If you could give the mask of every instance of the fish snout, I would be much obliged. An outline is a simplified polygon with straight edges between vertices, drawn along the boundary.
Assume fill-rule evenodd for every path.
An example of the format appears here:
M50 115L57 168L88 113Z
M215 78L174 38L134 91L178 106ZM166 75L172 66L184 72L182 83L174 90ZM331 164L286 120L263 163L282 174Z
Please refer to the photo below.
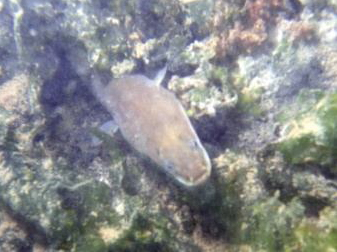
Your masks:
M196 186L203 184L207 181L210 176L210 169L200 169L199 171L192 175L194 176L190 179L193 185Z
M195 160L187 165L186 165L185 169L183 169L181 174L180 175L181 179L185 185L192 186L198 186L203 184L209 179L211 172L211 165L208 157L204 160Z

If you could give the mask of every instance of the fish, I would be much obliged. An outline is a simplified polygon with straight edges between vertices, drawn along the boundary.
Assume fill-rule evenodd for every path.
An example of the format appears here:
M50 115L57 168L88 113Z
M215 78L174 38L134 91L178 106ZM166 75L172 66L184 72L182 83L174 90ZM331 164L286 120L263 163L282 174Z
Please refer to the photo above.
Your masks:
M140 74L128 75L113 80L105 86L98 78L93 78L92 86L94 95L112 116L114 120L126 141L136 150L143 155L148 157L153 161L167 173L182 185L190 187L201 185L207 181L211 173L211 162L209 157L189 119L183 107L180 102L174 94L160 85L166 73L166 67L157 74L154 79L150 79L145 76Z

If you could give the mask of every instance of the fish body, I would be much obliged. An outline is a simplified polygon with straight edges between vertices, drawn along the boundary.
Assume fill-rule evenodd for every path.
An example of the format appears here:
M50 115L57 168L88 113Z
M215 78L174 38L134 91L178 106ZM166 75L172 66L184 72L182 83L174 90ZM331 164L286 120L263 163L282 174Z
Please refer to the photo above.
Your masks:
M127 141L139 152L147 156L161 167L174 178L184 185L189 186L194 186L202 184L209 178L211 171L211 162L194 129L182 106L174 94L157 84L161 81L162 77L152 80L142 75L130 75L111 81L108 85L104 86L98 80L93 84L95 95L105 107L112 115L122 134Z

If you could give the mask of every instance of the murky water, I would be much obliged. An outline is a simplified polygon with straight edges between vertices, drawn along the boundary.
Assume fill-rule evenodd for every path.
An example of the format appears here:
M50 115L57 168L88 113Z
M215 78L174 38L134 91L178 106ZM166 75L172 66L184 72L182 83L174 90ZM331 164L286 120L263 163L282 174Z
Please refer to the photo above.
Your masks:
M337 3L333 1L303 0L210 0L168 1L164 0L58 1L24 0L0 0L0 251L201 251L337 251L337 170L336 166L337 140L336 126L337 110L336 76L337 56Z

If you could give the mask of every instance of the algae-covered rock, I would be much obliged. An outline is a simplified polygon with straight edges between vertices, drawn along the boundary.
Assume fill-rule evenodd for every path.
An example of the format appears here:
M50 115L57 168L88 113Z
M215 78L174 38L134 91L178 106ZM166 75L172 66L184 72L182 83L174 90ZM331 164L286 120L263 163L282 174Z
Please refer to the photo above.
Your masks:
M179 244L175 238L177 234L172 227L173 223L171 223L169 219L164 216L154 215L149 215L145 213L144 215L140 215L136 216L129 230L123 234L124 235L109 247L109 251L174 251L178 251L182 249L185 251L198 251L198 247L187 244Z
M335 165L335 157L337 153L336 145L337 141L336 132L337 120L337 94L333 93L326 93L322 91L313 91L309 92L302 92L298 99L298 103L296 113L285 112L281 119L284 123L284 126L281 139L277 144L278 149L282 152L286 160L293 164L315 163L324 166L328 166L331 172L336 173L337 169Z
M287 249L292 247L295 238L294 227L296 227L303 217L304 208L300 202L295 199L287 204L282 203L278 198L279 196L277 192L274 196L259 201L246 209L247 213L246 220L242 222L242 233L241 233L243 241L249 242L254 251L287 251Z
M185 107L189 108L188 114L195 117L199 117L203 115L215 116L217 110L225 108L228 109L235 106L237 102L237 97L236 90L231 87L227 68L210 63L210 61L215 55L215 37L209 37L209 38L193 43L172 62L171 69L177 72L181 71L181 63L185 66L193 66L194 70L193 73L187 76L183 77L176 75L173 76L167 86L178 95L184 103Z
M293 248L300 248L304 251L337 251L337 221L336 223L337 216L337 212L334 208L326 207L319 214L319 219L304 219L295 229L296 242Z
M262 172L257 170L264 169L257 163L241 154L228 152L216 160L217 166L215 172L219 177L215 180L216 192L215 198L217 205L210 201L208 206L212 205L213 215L204 215L208 222L212 220L209 216L217 216L217 227L220 233L227 229L232 231L221 235L230 241L229 248L234 251L244 251L248 250L257 251L295 251L305 243L312 248L326 248L335 249L335 245L331 238L335 236L335 223L333 215L337 213L335 209L336 190L330 185L331 181L323 179L311 178L309 174L295 174L293 180L294 185L290 184L292 179L288 175L289 184L283 183L289 188L274 191L274 195L267 195L263 182L258 174ZM311 247L314 243L303 242L316 232L324 222L322 218L318 219L314 218L310 219L308 215L316 214L315 211L319 212L321 216L327 210L323 210L325 205L329 205L329 220L334 223L324 225L329 226L328 231L316 239L315 246ZM285 191L298 189L298 196L284 196ZM312 225L309 231L302 227L309 223ZM277 178L269 177L268 179L280 182ZM298 186L299 181L304 184ZM288 174L287 170L281 172ZM214 251L218 251L215 246Z
M44 150L39 147L39 140L35 137L44 123L41 107L37 104L39 85L38 80L26 75L20 75L5 83L1 87L1 95L0 99L2 120L1 125L1 167L0 171L2 178L0 183L1 199L2 204L16 217L22 219L26 226L34 231L33 238L44 243L58 240L57 245L65 242L74 241L82 228L90 222L90 216L101 207L109 205L109 194L110 190L106 190L107 186L101 183L96 184L91 178L71 175L71 171L66 169L67 165L60 160L56 161ZM105 211L108 217L99 216L106 221L111 221L114 211ZM85 187L91 184L90 190L86 192ZM92 203L97 200L103 204L97 203Z

